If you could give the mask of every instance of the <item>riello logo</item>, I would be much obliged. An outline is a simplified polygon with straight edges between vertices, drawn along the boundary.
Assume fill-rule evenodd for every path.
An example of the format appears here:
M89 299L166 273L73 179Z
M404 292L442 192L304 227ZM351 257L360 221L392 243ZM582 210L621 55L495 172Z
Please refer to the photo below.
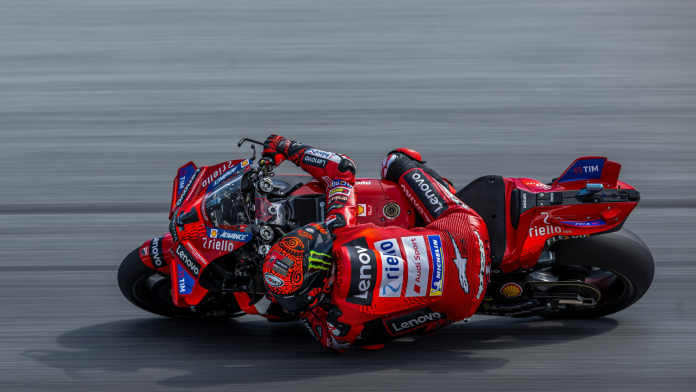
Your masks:
M529 237L533 237L550 235L557 234L567 233L571 233L573 231L567 229L565 230L560 227L556 226L549 225L545 225L540 227L536 226L529 229Z
M207 177L203 179L201 187L205 187L214 181L216 178L224 173L230 175L227 173L225 173L226 170L231 168L231 161L225 163L223 163L221 167L216 170L208 175Z

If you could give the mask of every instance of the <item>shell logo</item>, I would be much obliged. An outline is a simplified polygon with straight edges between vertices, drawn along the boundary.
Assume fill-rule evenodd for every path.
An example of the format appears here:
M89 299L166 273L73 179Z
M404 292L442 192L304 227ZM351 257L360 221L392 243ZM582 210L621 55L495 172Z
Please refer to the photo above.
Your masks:
M218 234L217 230L213 229L211 229L210 233L210 237L213 238L217 238L217 234Z
M504 285L503 285L500 291L501 294L507 298L511 298L518 297L522 294L522 287L515 283L508 283Z

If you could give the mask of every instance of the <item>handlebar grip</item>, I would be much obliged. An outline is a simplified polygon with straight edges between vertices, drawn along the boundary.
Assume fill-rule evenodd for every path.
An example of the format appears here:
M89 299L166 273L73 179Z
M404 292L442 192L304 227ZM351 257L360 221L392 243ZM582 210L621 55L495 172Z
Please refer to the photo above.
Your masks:
M258 162L260 166L275 166L275 163L273 159L268 157L262 157Z

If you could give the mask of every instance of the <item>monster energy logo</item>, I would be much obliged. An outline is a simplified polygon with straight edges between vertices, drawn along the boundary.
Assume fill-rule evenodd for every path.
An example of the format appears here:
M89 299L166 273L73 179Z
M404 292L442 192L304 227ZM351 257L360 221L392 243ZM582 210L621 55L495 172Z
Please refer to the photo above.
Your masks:
M331 263L325 259L331 259L331 255L321 253L314 251L310 251L309 264L308 268L310 269L315 268L313 269L329 270Z

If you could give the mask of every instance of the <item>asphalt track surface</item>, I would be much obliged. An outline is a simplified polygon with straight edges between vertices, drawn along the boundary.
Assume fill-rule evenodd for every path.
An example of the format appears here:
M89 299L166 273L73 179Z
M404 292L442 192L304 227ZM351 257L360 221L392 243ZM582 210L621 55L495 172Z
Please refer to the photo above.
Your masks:
M299 391L322 390L478 390L513 391L694 390L696 379L696 241L696 3L683 1L285 1L51 1L7 0L0 2L0 187L0 391L212 390ZM434 168L460 186L481 175L496 174L551 180L579 155L605 155L623 165L621 178L641 190L643 202L624 226L645 239L658 263L653 287L638 304L609 318L584 321L474 317L473 322L454 324L435 337L396 341L377 353L355 350L338 357L322 350L300 324L272 324L250 316L223 324L170 320L149 315L123 299L115 282L117 265L129 251L166 230L168 201L175 170L191 159L201 166L250 155L234 146L242 136L262 138L274 132L353 157L362 176L377 176L380 159L394 146L417 148Z

